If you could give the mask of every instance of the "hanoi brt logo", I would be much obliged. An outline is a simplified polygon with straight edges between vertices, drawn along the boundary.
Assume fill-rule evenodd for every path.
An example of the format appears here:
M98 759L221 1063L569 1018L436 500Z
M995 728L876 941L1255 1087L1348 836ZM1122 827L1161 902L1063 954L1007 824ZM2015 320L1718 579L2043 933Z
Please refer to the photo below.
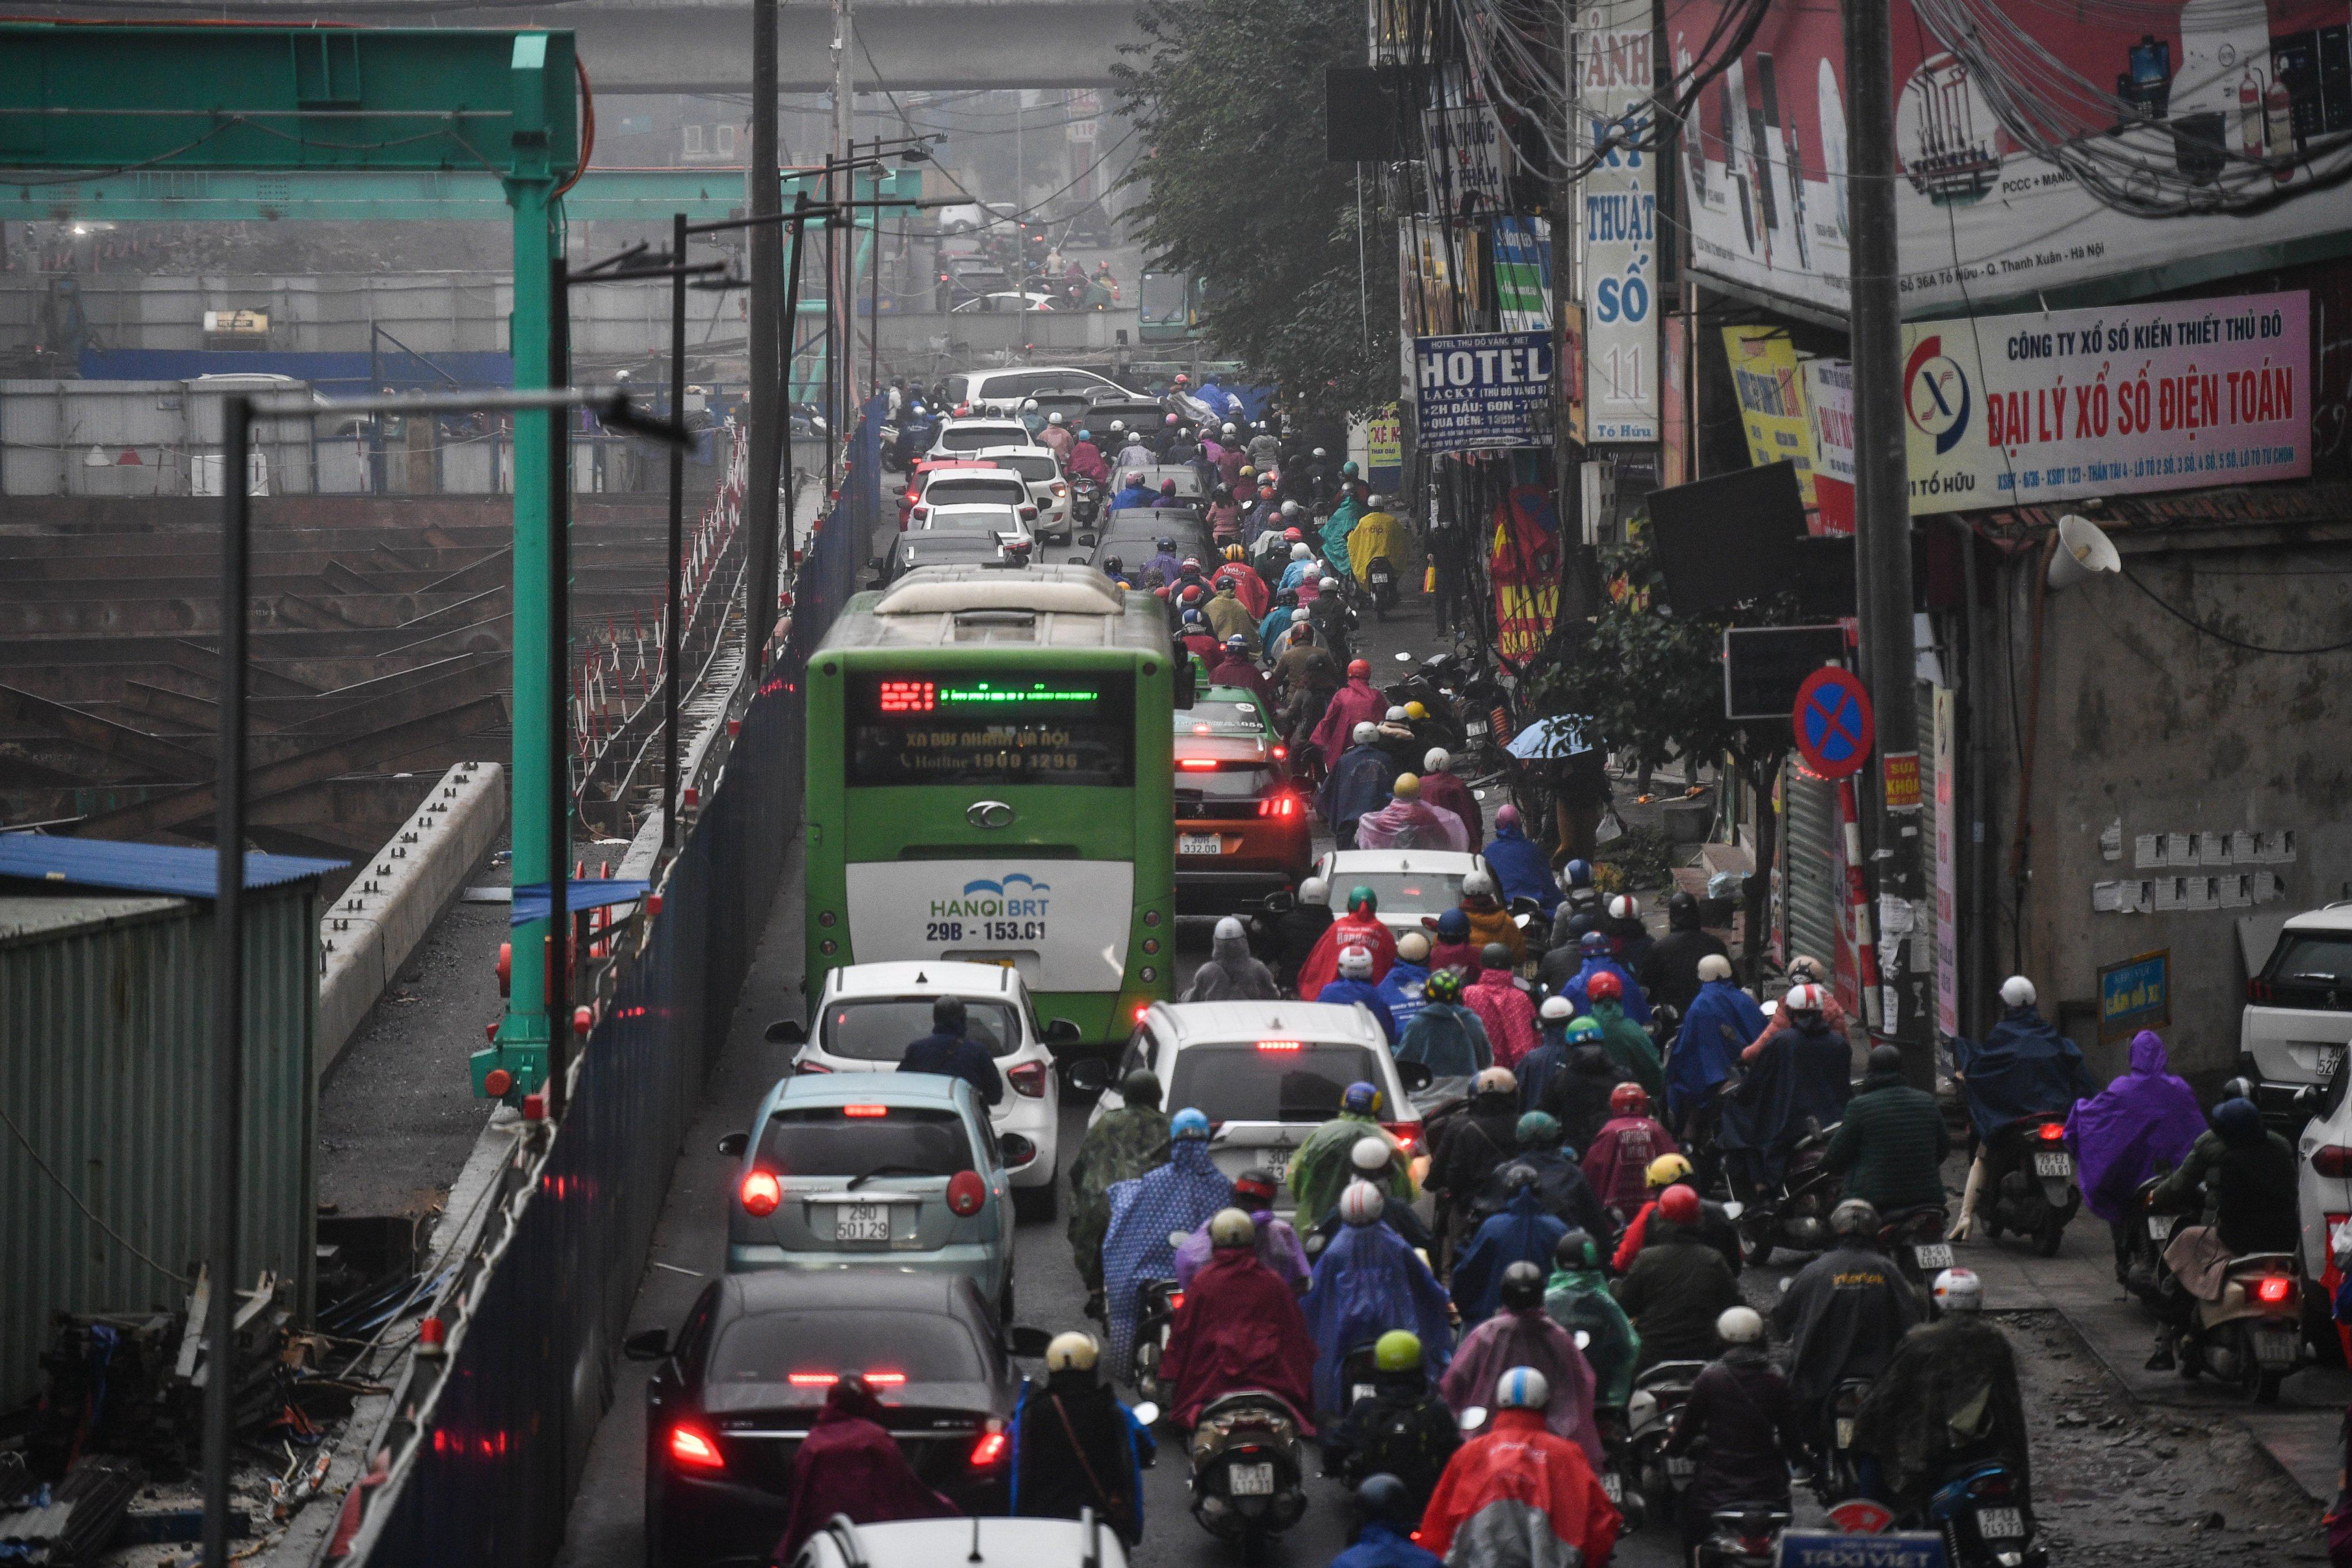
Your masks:
M1937 456L1948 454L1965 436L1971 414L1972 394L1969 378L1958 363L1943 353L1940 333L1924 336L1909 354L1905 369L1906 415L1915 428L1934 440Z
M999 879L977 879L965 882L960 897L930 900L929 914L932 919L961 917L987 919L995 917L1038 918L1045 915L1049 900L1040 896L1051 890L1051 884L1036 881L1025 873L1014 871Z

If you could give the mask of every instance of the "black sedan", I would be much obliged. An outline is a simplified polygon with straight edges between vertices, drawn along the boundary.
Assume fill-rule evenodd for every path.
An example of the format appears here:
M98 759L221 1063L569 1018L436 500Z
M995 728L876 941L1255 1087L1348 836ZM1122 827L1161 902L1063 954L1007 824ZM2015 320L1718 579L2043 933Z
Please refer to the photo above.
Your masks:
M961 1275L772 1270L723 1277L702 1292L673 1342L666 1330L646 1330L625 1342L628 1357L660 1363L647 1387L646 1521L646 1562L654 1568L688 1568L722 1559L764 1560L782 1531L795 1454L835 1382L849 1373L861 1373L880 1395L899 1446L926 1482L976 1512L1003 1513L1008 1507L1009 1426L1021 1381L1010 1355L1042 1355L1046 1335L1022 1328L1003 1336L971 1281Z

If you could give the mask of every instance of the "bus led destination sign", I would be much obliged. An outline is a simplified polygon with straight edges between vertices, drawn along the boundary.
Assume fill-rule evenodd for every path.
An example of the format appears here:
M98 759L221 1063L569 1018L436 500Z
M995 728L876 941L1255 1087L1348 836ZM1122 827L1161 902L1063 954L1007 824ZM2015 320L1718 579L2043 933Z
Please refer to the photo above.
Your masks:
M854 785L1028 784L1129 787L1133 780L1133 683L1130 676L1088 673L1017 682L868 676L851 682L848 780Z

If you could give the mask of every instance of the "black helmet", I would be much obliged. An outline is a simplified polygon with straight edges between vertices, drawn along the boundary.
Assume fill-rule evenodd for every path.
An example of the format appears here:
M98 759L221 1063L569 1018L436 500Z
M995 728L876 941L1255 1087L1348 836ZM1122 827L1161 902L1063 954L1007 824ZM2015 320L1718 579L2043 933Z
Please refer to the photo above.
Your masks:
M1147 1069L1139 1068L1127 1074L1120 1081L1119 1089L1123 1100L1128 1105L1157 1107L1162 1102L1163 1087L1157 1075Z
M1598 1267L1601 1260L1599 1249L1591 1236L1582 1228L1571 1227L1561 1236L1554 1247L1555 1267L1565 1269L1586 1269Z
M934 1031L944 1034L961 1036L965 1032L967 1018L966 1007L962 998L953 995L940 995L932 1004L932 1023Z
M1539 1176L1534 1168L1523 1163L1514 1163L1504 1173L1503 1184L1505 1192L1512 1194L1536 1186L1539 1181Z
M2259 1103L2254 1080L2242 1077L2237 1077L2226 1081L2221 1087L2221 1100L2224 1101L2234 1099L2243 1099Z
M1872 1047L1868 1056L1868 1070L1871 1075L1888 1074L1900 1077L1904 1071L1904 1058L1899 1048L1890 1044L1881 1044Z
M1525 1309L1541 1306L1544 1299L1546 1278L1543 1270L1535 1263L1522 1260L1509 1265L1503 1274L1500 1285L1500 1303L1506 1309Z
M1679 931L1699 929L1701 922L1701 911L1697 899L1688 891L1678 889L1668 898L1666 907L1670 930Z
M1409 1489L1397 1476L1387 1473L1378 1473L1368 1477L1356 1487L1354 1500L1362 1517L1369 1521L1377 1520L1408 1533L1419 1525L1420 1514Z
M1123 563L1121 558L1116 554L1105 555L1101 563L1102 568L1107 574L1118 572L1122 569Z

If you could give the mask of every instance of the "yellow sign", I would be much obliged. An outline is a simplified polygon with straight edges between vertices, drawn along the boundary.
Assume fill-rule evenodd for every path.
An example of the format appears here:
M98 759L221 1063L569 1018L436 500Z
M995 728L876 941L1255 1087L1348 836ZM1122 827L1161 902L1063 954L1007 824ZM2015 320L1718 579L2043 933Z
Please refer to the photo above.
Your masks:
M1804 506L1816 505L1811 458L1813 447L1797 354L1785 329L1760 325L1727 326L1722 331L1752 463L1761 467L1786 459L1794 462Z
M1391 403L1368 421L1368 468L1402 468L1403 461L1402 425L1397 406Z
M268 333L270 325L268 311L250 310L207 310L203 313L203 329L206 333L259 335Z

